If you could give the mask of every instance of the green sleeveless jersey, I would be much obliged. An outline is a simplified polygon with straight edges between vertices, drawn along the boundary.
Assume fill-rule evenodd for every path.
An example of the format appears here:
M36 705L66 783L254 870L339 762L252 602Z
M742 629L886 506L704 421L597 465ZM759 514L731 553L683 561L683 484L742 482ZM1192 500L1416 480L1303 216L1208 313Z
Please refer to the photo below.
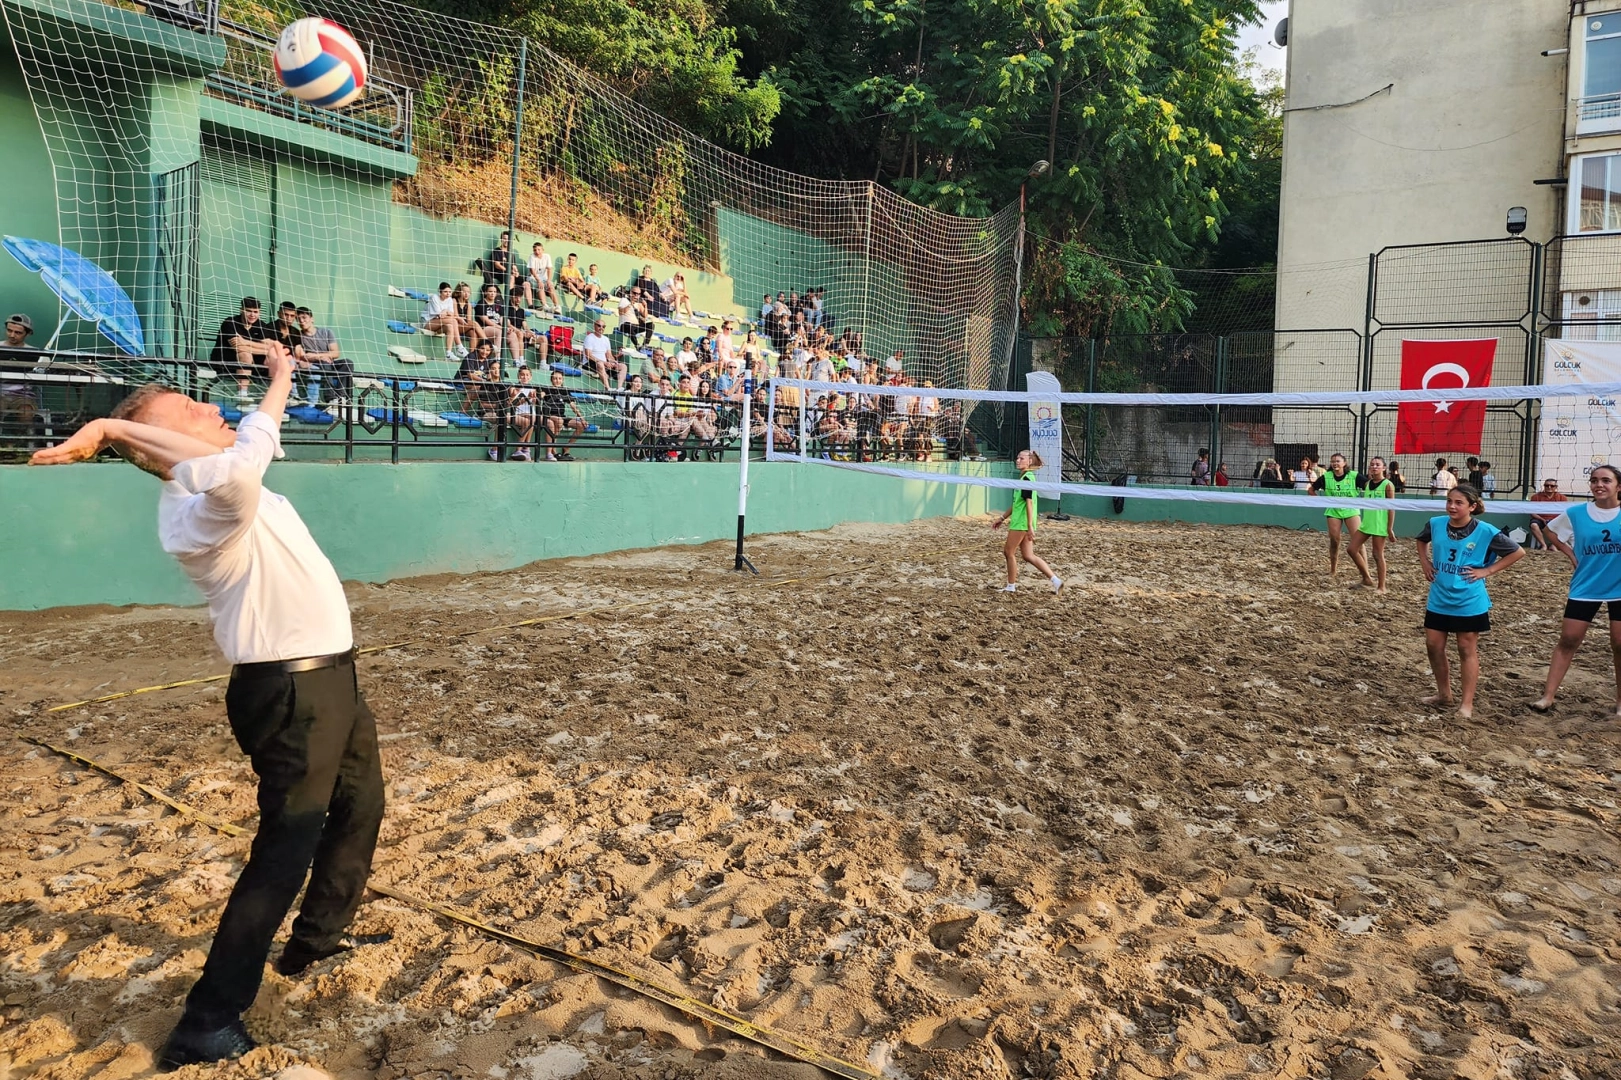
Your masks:
M1331 470L1322 474L1325 496L1339 498L1354 498L1358 497L1357 486L1357 473L1353 470L1347 470L1343 477L1337 480ZM1330 508L1325 511L1325 517L1345 519L1358 516L1358 511L1354 509Z

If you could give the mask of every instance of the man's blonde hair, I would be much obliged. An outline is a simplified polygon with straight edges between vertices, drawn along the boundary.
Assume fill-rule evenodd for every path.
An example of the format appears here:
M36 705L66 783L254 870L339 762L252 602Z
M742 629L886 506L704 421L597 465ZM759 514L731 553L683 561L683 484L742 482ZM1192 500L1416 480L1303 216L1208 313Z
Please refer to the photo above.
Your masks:
M154 401L166 395L180 393L171 387L156 383L147 383L137 388L114 407L110 414L111 418L139 423L146 422L144 418L146 411ZM138 468L161 479L169 478L163 467L139 452L124 446L116 451L127 461Z

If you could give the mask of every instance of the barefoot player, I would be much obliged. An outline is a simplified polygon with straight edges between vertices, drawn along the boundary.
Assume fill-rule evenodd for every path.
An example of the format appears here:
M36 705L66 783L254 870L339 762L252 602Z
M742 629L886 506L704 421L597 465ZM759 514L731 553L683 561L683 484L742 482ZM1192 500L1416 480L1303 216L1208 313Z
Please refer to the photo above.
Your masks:
M276 968L291 976L357 942L344 936L365 888L383 811L384 795L374 720L356 684L349 610L338 576L289 502L261 486L264 472L279 450L279 425L291 385L292 360L283 346L273 342L265 360L271 382L258 408L231 431L216 408L155 384L138 388L106 419L92 421L63 443L34 454L32 464L51 465L90 460L107 447L164 482L158 509L159 539L207 599L216 641L233 666L225 705L232 732L259 777L259 823L246 864L231 894L198 981L157 1063L164 1069L237 1058L255 1047L240 1018L255 999L274 935L309 873L308 889Z
M1481 494L1466 482L1449 489L1446 498L1447 515L1430 518L1417 537L1417 550L1426 579L1431 582L1424 623L1428 654L1438 692L1421 700L1428 705L1452 705L1453 699L1446 643L1449 634L1456 636L1460 660L1461 694L1458 700L1458 715L1471 717L1479 672L1478 644L1480 634L1490 630L1490 601L1484 579L1513 565L1524 556L1524 550L1504 533L1473 515L1485 512Z
M1343 530L1348 530L1348 553L1365 586L1374 586L1375 582L1369 575L1359 540L1359 512L1356 508L1336 508L1324 510L1329 541L1330 575L1337 575L1339 554ZM1309 489L1313 496L1322 495L1335 498L1358 498L1358 474L1349 468L1344 454L1336 453L1330 457L1330 468L1311 482Z
M1614 716L1621 719L1621 625L1617 624L1615 604L1621 601L1621 498L1621 471L1608 464L1593 467L1590 477L1591 504L1575 504L1548 524L1545 531L1551 543L1571 561L1573 570L1560 636L1553 654L1543 695L1529 707L1546 713L1600 607L1608 605L1611 652L1617 679L1617 699Z
M1361 550L1365 541L1370 541L1373 555L1373 571L1376 577L1378 593L1385 594L1387 590L1387 574L1386 545L1393 531L1393 511L1385 508L1375 509L1371 508L1388 506L1387 500L1395 500L1395 488L1391 479L1386 475L1384 458L1376 456L1369 460L1367 476L1359 489L1359 495L1364 498L1379 501L1370 504L1370 508L1360 513L1360 527L1352 536L1350 546L1351 559L1367 574L1367 561Z
M1016 490L1012 506L1003 516L992 522L991 528L998 528L1007 522L1009 532L1004 544L1004 554L1007 570L1007 583L1002 591L1011 593L1016 591L1020 557L1047 577L1054 593L1062 592L1063 582L1034 551L1034 534L1037 518L1037 497L1033 487ZM1027 484L1034 485L1038 479L1035 470L1042 466L1042 460L1034 451L1024 450L1017 455L1015 463L1021 474L1020 479Z

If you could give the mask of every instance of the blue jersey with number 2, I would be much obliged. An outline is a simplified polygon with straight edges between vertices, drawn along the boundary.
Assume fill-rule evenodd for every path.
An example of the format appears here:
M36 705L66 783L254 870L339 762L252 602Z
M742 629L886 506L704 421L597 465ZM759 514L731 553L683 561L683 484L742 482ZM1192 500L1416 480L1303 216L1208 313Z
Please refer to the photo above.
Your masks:
M1448 533L1448 517L1440 516L1430 520L1431 554L1436 573L1429 592L1427 609L1440 615L1469 616L1484 614L1490 609L1491 603L1484 580L1469 581L1461 573L1469 567L1482 568L1487 564L1490 543L1500 530L1483 521L1476 521L1473 530L1463 540L1453 540Z
M1605 522L1596 522L1590 517L1588 504L1576 504L1566 511L1573 533L1571 545L1577 559L1577 567L1572 576L1569 595L1571 599L1587 601L1607 601L1621 599L1621 517Z

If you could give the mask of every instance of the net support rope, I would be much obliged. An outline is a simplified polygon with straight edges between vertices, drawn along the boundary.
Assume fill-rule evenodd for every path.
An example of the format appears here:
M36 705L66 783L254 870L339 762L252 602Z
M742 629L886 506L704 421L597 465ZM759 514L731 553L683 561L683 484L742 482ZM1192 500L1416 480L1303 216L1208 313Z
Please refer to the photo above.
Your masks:
M796 391L802 402L815 393L826 393L1030 404L1056 402L1067 405L1162 407L1395 405L1417 402L1511 401L1562 399L1600 399L1621 396L1621 383L1554 384L1415 390L1218 394L1041 393L839 383L778 378L773 386ZM1358 497L1308 496L1297 490L1288 493L1230 487L1118 485L1041 480L1035 486L1043 493L1056 491L1066 495L1296 508L1372 510L1439 515L1447 512L1444 497L1379 500ZM797 449L787 453L777 448L779 393L770 396L765 434L765 460L818 465L877 475L955 485L1012 490L1026 490L1034 485L1024 480L933 471L869 462L840 460L806 452L808 408L791 407ZM1487 515L1555 514L1570 503L1487 499Z

